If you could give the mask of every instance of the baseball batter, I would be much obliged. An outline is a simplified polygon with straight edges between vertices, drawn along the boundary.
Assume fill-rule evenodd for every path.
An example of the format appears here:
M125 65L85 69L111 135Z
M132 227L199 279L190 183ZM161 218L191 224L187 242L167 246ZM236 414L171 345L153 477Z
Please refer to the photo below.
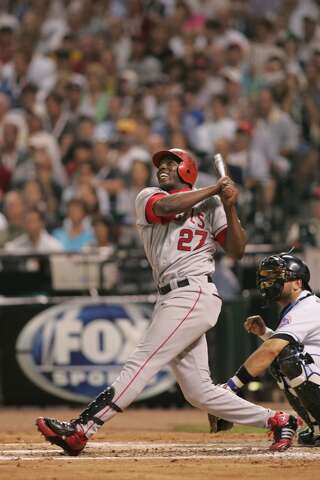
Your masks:
M152 321L145 334L114 383L97 397L76 419L69 422L62 422L56 419L39 417L36 424L47 440L62 447L69 455L78 455L85 446L88 439L106 422L136 399L152 376L169 363L185 397L194 406L232 422L268 428L274 432L273 450L284 450L290 446L297 427L297 418L282 412L275 412L250 403L240 398L228 389L213 384L209 373L207 348L205 332L216 324L221 308L222 301L210 276L214 270L214 255L218 242L232 256L240 258L243 254L247 238L237 216L236 205L238 192L229 176L222 177L215 185L197 190L193 188L197 175L197 165L191 153L178 149L157 152L152 160L157 169L159 188L147 188L141 191L136 200L137 224L159 293L154 310Z

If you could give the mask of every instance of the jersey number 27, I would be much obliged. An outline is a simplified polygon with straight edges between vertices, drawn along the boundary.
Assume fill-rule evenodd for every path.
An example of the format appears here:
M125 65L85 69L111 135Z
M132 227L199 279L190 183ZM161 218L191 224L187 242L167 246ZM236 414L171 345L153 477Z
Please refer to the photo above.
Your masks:
M187 251L196 250L202 247L207 239L208 233L206 230L194 230L186 228L180 230L180 233L177 248L180 251ZM194 248L192 248L191 244L193 240L196 236L199 240Z

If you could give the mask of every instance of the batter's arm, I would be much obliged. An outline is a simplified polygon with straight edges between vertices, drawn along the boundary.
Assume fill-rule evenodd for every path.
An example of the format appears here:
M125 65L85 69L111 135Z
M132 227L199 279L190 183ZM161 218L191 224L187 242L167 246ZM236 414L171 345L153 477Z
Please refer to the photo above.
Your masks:
M225 211L227 222L227 227L226 238L223 247L227 254L238 259L242 258L247 241L247 235L241 224L237 214L236 207L239 192L233 181L231 180L223 185L219 194Z
M237 214L235 206L234 205L229 208L225 208L226 215L227 221L227 226L226 239L223 247L227 254L237 259L242 258L244 253L247 240L247 236L245 231L241 225L240 221Z
M219 193L225 184L229 181L229 177L224 177L218 180L217 184L199 189L186 192L182 192L168 195L158 200L153 206L153 211L157 216L162 217L170 216L176 214L183 213L189 211L193 206L202 201L210 197Z

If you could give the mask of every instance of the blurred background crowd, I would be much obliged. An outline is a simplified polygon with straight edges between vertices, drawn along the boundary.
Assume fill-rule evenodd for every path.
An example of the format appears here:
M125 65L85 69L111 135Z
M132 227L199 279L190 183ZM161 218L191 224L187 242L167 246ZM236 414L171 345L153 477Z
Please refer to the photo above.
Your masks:
M135 230L134 200L139 190L156 182L150 156L157 150L175 147L190 149L197 157L200 169L198 187L213 183L212 155L218 151L223 154L231 175L240 188L239 215L249 234L249 243L289 244L320 246L320 1L299 0L0 0L0 248L16 252L29 249L78 251L96 246L131 245L139 242Z

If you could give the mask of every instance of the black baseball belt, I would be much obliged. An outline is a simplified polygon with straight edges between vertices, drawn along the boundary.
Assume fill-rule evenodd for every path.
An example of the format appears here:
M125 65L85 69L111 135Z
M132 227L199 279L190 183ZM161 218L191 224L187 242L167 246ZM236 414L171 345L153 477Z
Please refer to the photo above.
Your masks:
M164 295L176 288L186 287L186 286L190 285L189 279L187 278L185 279L179 280L176 282L176 286L172 287L169 283L161 287L158 287L158 292L162 295ZM209 283L213 283L213 279L212 279L211 275L206 275L207 279L207 280Z

